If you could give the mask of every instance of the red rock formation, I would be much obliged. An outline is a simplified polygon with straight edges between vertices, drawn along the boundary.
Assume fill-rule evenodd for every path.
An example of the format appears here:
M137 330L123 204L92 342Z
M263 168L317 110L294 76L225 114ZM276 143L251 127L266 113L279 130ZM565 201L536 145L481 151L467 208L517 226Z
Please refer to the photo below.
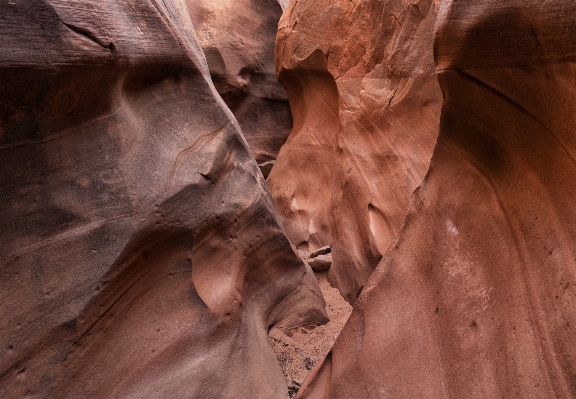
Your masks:
M574 203L576 175L576 40L576 3L563 1L527 2L516 0L485 0L481 1L444 1L440 10L435 45L438 75L444 98L440 134L427 177L415 195L406 222L361 295L348 322L330 354L305 382L299 398L576 398L576 210Z
M276 79L274 64L274 45L279 20L283 10L276 0L187 0L187 2L200 44L205 52L209 68L216 88L236 117L258 163L262 164L269 162L263 171L268 172L280 148L284 143L292 127L292 121L286 94Z
M183 0L143 1L31 0L0 2L0 234L2 245L0 249L0 398L184 398L264 398L287 397L286 384L267 337L267 329L276 324L287 326L325 318L322 300L314 277L291 247L277 221L270 195L234 118L215 91Z
M294 120L294 127L267 181L289 238L302 250L311 251L328 244L332 249L333 263L328 275L330 280L352 304L400 227L405 216L412 191L421 181L427 169L438 130L441 101L441 95L436 78L432 52L433 27L436 13L435 4L429 0L407 5L399 1L364 0L355 2L345 1L302 1L290 2L280 22L276 46L277 70L280 81L287 91Z

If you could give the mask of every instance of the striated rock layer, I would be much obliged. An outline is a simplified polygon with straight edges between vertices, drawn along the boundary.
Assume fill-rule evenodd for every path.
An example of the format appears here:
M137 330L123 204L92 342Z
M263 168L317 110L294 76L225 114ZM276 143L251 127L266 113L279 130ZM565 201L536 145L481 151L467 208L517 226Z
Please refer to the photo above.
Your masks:
M481 1L444 1L440 10L435 39L435 53L439 80L444 96L440 134L428 175L415 195L406 222L361 295L348 322L329 355L306 381L298 397L302 398L575 398L576 394L576 211L573 200L576 187L576 44L575 3L562 1L528 2L517 0L485 0Z
M267 180L283 224L291 241L301 250L312 252L326 245L331 246L333 262L327 277L352 304L400 227L405 216L413 189L421 182L427 169L437 135L441 104L441 93L436 79L432 50L433 30L437 5L431 0L408 4L398 0L322 1L303 0L290 2L280 22L276 46L276 67L279 80L287 91L294 120L294 127Z
M292 120L286 94L276 78L274 63L274 46L278 24L283 9L277 0L186 0L199 41L205 53L209 68L216 88L237 119L258 163L262 164L265 172L271 167L292 128Z
M215 91L183 0L141 1L33 0L0 3L0 239L0 398L287 398L285 381L266 335L272 325L289 326L325 320L324 302L311 271L296 254L279 226L269 193L234 118Z

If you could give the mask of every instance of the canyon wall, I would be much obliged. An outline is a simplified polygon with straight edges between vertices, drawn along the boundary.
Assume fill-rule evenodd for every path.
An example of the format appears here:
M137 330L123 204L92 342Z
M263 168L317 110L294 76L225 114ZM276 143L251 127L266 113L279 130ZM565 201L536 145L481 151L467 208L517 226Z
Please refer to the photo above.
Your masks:
M575 3L562 1L530 2L517 0L449 1L444 1L439 11L434 47L437 72L444 99L438 142L426 178L415 194L405 223L364 289L346 326L323 364L312 371L297 397L303 398L576 398L576 209L574 205L576 174L576 44Z
M301 250L311 252L326 245L331 247L332 265L328 272L329 280L349 302L353 303L403 222L411 195L426 173L437 135L442 97L436 78L432 51L433 31L438 4L430 0L422 0L413 4L397 1L364 0L358 1L310 1L289 2L280 22L276 46L276 69L279 80L287 91L294 122L294 127L267 180L283 224L291 241Z
M236 117L248 142L266 177L293 126L286 93L276 79L274 57L274 46L278 24L282 11L281 5L275 0L186 0L200 44L204 51L212 78L217 90Z
M278 222L271 197L236 120L213 87L203 52L197 41L186 3L181 0L145 1L33 0L0 3L0 234L3 246L0 250L0 397L5 398L248 398L288 397L285 381L266 334L273 325L288 326L325 321L324 301L311 271L295 253Z
M314 275L295 249L313 264L328 268L328 279L355 308L328 356L308 374L297 396L308 399L393 398L576 398L576 211L573 205L576 186L576 5L567 1L485 0L354 0L216 0L32 0L0 2L0 316L0 398L288 398L287 385L268 338L269 329L327 322L325 303ZM282 10L276 43L273 67L274 32Z

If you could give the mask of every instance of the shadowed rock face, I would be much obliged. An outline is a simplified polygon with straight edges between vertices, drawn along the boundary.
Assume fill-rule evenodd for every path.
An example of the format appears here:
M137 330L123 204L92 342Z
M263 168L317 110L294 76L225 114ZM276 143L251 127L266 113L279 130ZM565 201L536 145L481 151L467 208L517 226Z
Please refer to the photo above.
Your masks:
M352 304L400 227L407 211L410 195L423 178L428 166L437 135L441 103L441 93L436 79L432 50L433 30L437 5L429 0L407 5L399 1L302 1L290 2L280 22L276 46L276 66L279 79L287 91L294 120L294 127L267 180L282 221L292 242L302 250L311 252L328 244L332 249L333 262L328 274L329 279Z
M267 329L274 325L288 326L325 320L324 303L312 273L294 251L278 223L262 177L235 120L214 89L184 1L52 1L0 2L0 236L2 243L0 250L0 397L5 398L255 398L287 397L285 381L267 338Z
M564 2L483 1L445 1L440 11L435 40L435 54L439 80L444 97L440 134L427 177L415 194L405 224L368 283L331 353L306 381L298 397L308 398L576 398L576 209L573 204L576 178L576 24L576 4Z
M292 121L286 93L276 78L274 66L274 45L279 20L282 13L281 5L275 0L187 0L187 2L200 44L204 51L215 86L218 91L237 119L258 163L269 162L275 160L279 150L286 140L292 127Z

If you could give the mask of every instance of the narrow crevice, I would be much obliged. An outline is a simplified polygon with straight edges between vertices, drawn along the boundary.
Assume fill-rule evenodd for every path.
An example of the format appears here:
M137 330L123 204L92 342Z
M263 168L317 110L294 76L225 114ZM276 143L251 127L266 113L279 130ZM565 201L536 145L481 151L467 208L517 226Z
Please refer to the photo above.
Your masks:
M295 397L308 373L318 364L322 362L332 347L350 315L352 308L340 294L338 290L329 284L326 277L327 271L315 273L321 290L326 302L326 309L330 320L327 324L318 326L300 326L283 331L274 327L269 334L271 342L285 377L289 396L291 398Z
M106 44L90 31L88 29L80 27L61 21L65 26L74 32L80 35L85 37L98 45L103 48L114 52L116 48L113 42L109 42L111 43Z

